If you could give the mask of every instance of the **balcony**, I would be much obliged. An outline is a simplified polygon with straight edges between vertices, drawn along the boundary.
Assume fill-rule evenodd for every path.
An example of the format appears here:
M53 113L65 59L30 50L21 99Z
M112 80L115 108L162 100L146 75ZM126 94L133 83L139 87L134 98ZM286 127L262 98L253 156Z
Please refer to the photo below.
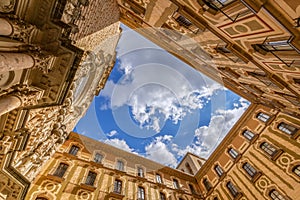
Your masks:
M293 56L288 56L292 58L290 59L283 58L283 56L293 55L290 53L294 51L294 52L300 54L300 51L291 44L291 42L293 39L292 35L288 37L278 37L274 38L266 37L262 44L253 44L252 46L254 50L263 55L265 55L268 53L270 53L288 67L298 64L299 60L295 60Z

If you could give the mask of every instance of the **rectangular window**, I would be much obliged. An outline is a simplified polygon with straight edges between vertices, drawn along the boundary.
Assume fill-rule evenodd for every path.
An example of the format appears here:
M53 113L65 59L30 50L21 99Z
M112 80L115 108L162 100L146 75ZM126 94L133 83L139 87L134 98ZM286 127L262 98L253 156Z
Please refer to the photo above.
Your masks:
M97 153L96 153L94 158L94 162L99 163L101 163L103 158L103 156L101 154Z
M248 130L246 130L243 132L243 136L250 141L252 140L255 135L255 134Z
M144 177L144 169L140 167L138 167L137 171L137 175L140 177Z
M211 184L208 180L208 179L205 178L203 181L203 183L207 191L210 191L212 189L212 185Z
M144 200L145 198L145 191L143 187L138 187L138 200Z
M228 189L232 195L233 197L237 197L239 193L237 189L232 183L232 182L229 181L226 185Z
M267 142L263 142L260 146L261 149L266 153L271 156L273 156L277 151L277 149L272 145Z
M76 156L79 150L79 147L74 145L73 145L70 150L69 153L70 154Z
M96 178L97 174L94 172L89 171L85 184L93 186Z
M192 21L191 23L188 19L181 15L179 15L176 19L177 22L182 26L186 27L187 28L192 25Z
M162 179L160 174L156 174L156 182L158 183L162 183Z
M237 158L239 154L235 149L231 148L230 148L228 152L231 157L235 159Z
M222 168L218 165L216 165L215 168L214 168L219 177L221 177L223 175L223 171Z
M179 183L177 179L173 179L173 184L175 189L179 189L180 188Z
M289 135L292 135L298 131L299 130L295 127L291 125L287 124L283 122L278 125L278 129L285 133Z
M270 116L264 113L260 112L261 113L258 113L257 117L260 121L265 122L267 122L270 118Z
M57 176L62 178L64 175L69 165L62 163L60 163L54 174L54 176Z
M118 160L117 163L116 169L122 171L124 171L124 163L122 161Z
M269 196L270 196L272 200L285 200L285 198L276 190L274 189L270 191Z
M160 192L160 200L166 200L166 197L164 193Z
M300 165L298 165L294 167L292 171L294 172L292 173L295 173L299 178L300 176Z
M243 166L243 168L247 173L249 175L252 177L254 177L255 176L257 172L255 168L251 166L247 161Z
M118 180L115 180L114 185L114 191L112 192L116 193L121 194L122 188L122 181Z
M192 194L195 194L196 192L193 186L194 185L189 184L189 187Z

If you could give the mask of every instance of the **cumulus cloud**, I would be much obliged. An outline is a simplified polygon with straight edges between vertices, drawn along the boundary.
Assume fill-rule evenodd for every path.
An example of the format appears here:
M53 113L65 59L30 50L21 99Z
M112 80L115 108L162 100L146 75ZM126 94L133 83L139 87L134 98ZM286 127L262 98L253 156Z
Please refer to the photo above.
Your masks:
M129 146L126 142L125 140L117 139L118 138L114 138L112 139L108 139L104 140L104 142L122 150L123 150L134 153L134 149L129 147Z
M235 107L230 110L218 110L212 117L210 122L208 126L202 126L195 130L195 142L184 149L179 149L177 153L181 156L188 152L191 152L204 158L208 158L209 156L227 134L236 122L241 116L250 104L245 100L240 98L240 107Z
M150 145L145 146L146 156L146 158L150 159L157 162L161 163L161 164L169 166L174 167L177 165L177 160L174 154L170 151L168 145L167 147L168 142L170 142L172 138L172 136L170 135L163 135L165 136L161 136L154 138L156 139L149 144Z

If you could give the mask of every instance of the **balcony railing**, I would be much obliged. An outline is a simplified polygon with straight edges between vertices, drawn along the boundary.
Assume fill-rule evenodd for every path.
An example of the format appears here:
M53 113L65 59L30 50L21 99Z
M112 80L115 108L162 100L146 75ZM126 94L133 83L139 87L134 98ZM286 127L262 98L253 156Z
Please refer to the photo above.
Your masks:
M248 6L244 6L248 9L247 10L239 12L239 13L233 16L231 16L224 11L223 8L232 3L236 1L237 0L203 0L203 3L213 10L215 10L217 13L218 11L220 12L229 19L233 22L234 22L241 17L245 16L253 12Z
M279 52L290 51L294 51L300 54L300 51L291 44L291 42L293 38L293 36L290 36L288 37L274 38L266 37L262 44L258 44L254 45L253 46L255 50L262 54L267 54L265 53L269 52L284 64L288 67L290 67L295 64L296 64L297 60L293 59L289 60L281 58L279 54Z

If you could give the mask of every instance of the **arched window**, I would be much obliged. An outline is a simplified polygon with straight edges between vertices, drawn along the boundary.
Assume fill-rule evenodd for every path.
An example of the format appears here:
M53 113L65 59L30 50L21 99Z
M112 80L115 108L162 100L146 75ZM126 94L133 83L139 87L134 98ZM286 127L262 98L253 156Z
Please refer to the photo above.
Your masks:
M99 154L101 153L96 153L94 157L94 162L99 163L101 163L103 158L103 155Z
M255 134L248 130L246 130L243 132L243 136L248 140L251 141L255 135Z
M256 117L261 121L263 122L267 122L270 118L270 116L264 113L260 112L261 113L258 113Z
M138 189L138 200L144 200L145 198L145 189L144 188L139 186Z
M62 178L64 175L66 171L69 166L69 165L64 163L60 163L58 167L54 173L54 174L52 175L57 176Z
M299 130L295 127L289 124L287 124L283 122L278 125L278 129L285 133L289 135L292 135L298 131Z
M124 171L124 165L123 161L119 160L118 160L116 165L116 169L122 171Z
M239 193L237 188L232 184L233 183L229 181L226 185L226 186L232 195L234 197L238 196Z
M70 148L69 154L76 156L80 148L78 146L74 145L72 145L71 150Z
M89 171L88 176L87 176L85 184L93 186L97 175L95 172Z
M118 179L116 179L114 183L114 188L113 192L119 194L121 194L122 190L122 181Z
M267 142L263 142L260 146L261 149L266 153L271 156L273 156L277 151L277 149L272 145Z
M247 173L249 175L252 177L254 177L257 172L256 169L247 162L244 164L243 163L243 168Z
M208 179L205 178L203 181L203 184L208 192L209 191L212 189L212 185L211 184L208 180Z
M269 196L270 196L272 200L285 200L285 198L276 190L274 189L270 191Z
M217 164L214 168L219 177L221 177L223 174L223 169L218 165Z
M292 172L296 174L296 175L300 177L300 165L298 165L294 167L292 171L294 171Z
M234 159L236 159L237 158L239 154L235 149L231 148L228 150L229 155Z

